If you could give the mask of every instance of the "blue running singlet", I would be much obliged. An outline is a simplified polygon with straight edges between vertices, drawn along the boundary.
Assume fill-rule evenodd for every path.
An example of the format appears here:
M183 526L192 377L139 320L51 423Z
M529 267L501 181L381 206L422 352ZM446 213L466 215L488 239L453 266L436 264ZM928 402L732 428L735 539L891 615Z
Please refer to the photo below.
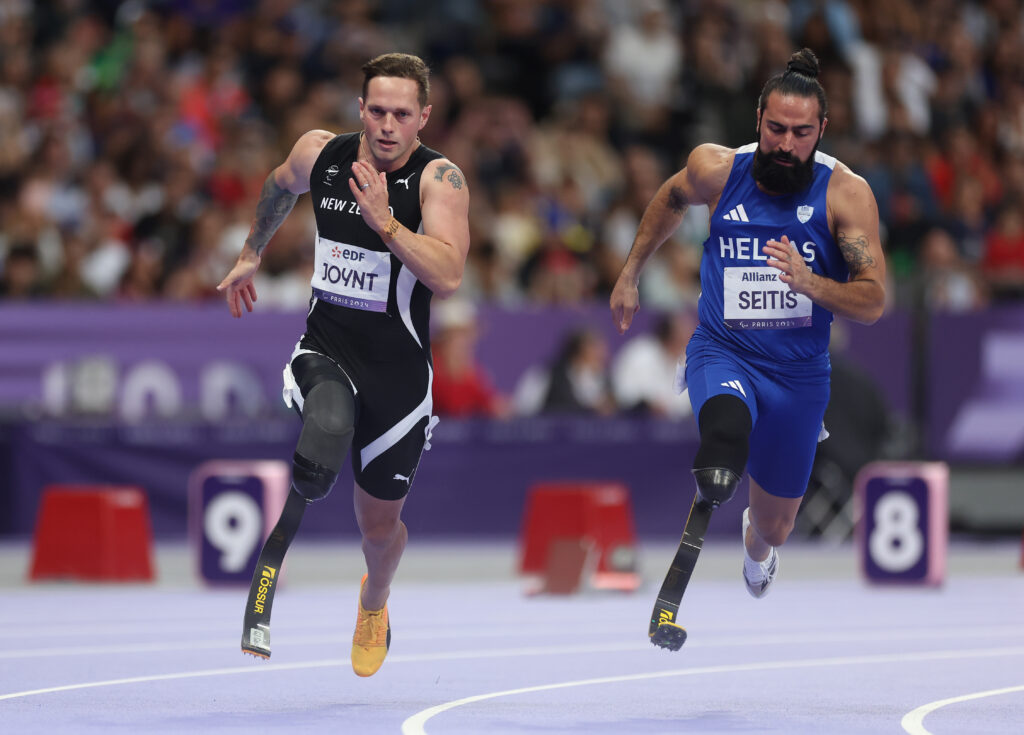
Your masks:
M768 265L763 244L787 236L813 272L843 283L850 277L847 265L828 227L827 188L837 160L820 152L815 153L813 178L810 187L794 194L768 195L758 189L751 170L757 142L737 149L729 178L711 218L701 264L701 294L698 307L699 326L688 344L685 375L694 414L714 395L729 394L743 399L750 411L753 422L747 470L764 490L780 497L801 497L806 490L828 400L830 368L828 346L832 312L795 293L778 278L780 271Z

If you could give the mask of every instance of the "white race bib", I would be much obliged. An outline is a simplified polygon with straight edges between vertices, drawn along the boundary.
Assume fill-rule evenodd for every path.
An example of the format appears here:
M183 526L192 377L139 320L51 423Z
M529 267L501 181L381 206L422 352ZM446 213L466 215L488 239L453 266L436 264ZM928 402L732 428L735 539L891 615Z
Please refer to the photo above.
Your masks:
M323 238L317 235L315 252L316 264L311 282L314 293L319 299L341 306L363 310L382 312L386 311L391 277L391 260L389 251L375 251Z
M812 326L812 302L807 296L793 292L786 283L779 280L780 271L771 267L724 267L724 322L729 329L786 329Z

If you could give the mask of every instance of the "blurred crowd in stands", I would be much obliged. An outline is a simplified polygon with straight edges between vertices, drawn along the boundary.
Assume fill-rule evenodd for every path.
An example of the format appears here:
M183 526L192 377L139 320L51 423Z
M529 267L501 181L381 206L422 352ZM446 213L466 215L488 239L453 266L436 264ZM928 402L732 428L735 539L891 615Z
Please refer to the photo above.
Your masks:
M420 137L462 167L472 190L472 246L461 298L504 305L573 304L605 299L629 248L642 210L665 177L680 167L690 149L705 140L735 147L753 140L757 93L769 75L783 69L792 50L807 45L819 55L831 108L822 147L869 180L878 201L896 303L960 312L1024 297L1024 7L1019 0L635 0L344 0L126 0L0 1L0 293L4 299L197 300L218 298L214 289L242 247L264 177L302 132L316 127L338 132L357 129L362 62L378 53L399 50L420 54L432 67L432 117ZM269 246L258 286L261 307L300 308L307 303L313 217L306 197ZM691 308L698 295L698 266L707 212L695 207L645 272L641 297L648 308Z

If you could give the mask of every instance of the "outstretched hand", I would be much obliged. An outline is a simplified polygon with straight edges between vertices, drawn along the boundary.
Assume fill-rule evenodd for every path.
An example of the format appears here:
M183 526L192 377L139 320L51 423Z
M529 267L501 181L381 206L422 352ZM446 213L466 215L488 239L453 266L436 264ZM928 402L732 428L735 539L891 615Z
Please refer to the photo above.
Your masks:
M624 334L630 327L634 316L639 308L639 297L637 284L631 279L620 276L613 289L610 299L610 305L613 321L620 334Z
M233 317L238 318L242 317L242 304L244 303L247 312L252 312L254 303L257 299L253 278L262 260L259 256L249 257L242 255L229 273L217 287L218 292L225 293L229 309Z

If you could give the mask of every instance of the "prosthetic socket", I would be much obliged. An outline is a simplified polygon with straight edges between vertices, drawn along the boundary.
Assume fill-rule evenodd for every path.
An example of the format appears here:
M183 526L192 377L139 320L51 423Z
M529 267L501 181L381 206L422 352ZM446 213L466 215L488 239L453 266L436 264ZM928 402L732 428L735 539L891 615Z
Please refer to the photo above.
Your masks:
M701 499L715 508L731 499L734 494L740 480L739 476L729 469L721 468L704 468L692 470L697 484L697 491Z
M326 497L333 487L342 464L350 449L354 432L354 401L351 391L338 381L323 381L312 388L303 407L303 427L293 459L293 487L308 501L315 501Z

